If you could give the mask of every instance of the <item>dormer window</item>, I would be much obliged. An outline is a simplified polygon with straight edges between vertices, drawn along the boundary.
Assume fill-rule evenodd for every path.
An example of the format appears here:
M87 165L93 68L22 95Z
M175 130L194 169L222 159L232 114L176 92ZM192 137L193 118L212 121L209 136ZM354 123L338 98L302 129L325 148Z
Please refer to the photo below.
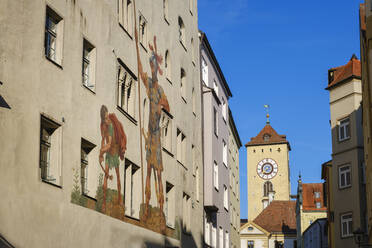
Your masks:
M268 134L264 134L263 138L265 142L270 140L270 135Z

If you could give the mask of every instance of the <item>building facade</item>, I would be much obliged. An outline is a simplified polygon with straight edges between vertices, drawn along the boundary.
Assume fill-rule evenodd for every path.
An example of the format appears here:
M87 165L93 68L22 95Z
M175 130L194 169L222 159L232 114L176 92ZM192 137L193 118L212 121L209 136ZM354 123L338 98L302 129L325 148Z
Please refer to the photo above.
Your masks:
M200 32L200 51L201 77L203 118L203 140L204 170L204 197L205 219L205 242L208 246L221 248L230 246L230 209L229 203L230 199L229 194L229 167L228 160L229 126L228 100L232 95L230 90L205 33Z
M289 201L290 197L290 180L289 157L290 145L285 135L279 135L272 127L268 121L265 126L256 137L251 138L251 141L246 144L247 154L247 182L248 186L247 190L248 194L248 222L254 219L274 200Z
M334 233L335 235L334 228L334 210L335 206L333 205L333 201L330 200L333 199L333 193L332 188L334 177L333 179L332 168L332 162L331 160L322 164L321 175L321 179L325 181L323 183L324 189L324 203L327 209L327 227L328 233L327 237L328 243L328 247L333 247L334 241L335 240Z
M0 210L0 235L15 247L151 247L203 247L203 195L202 124L197 7L197 0L187 0L179 2L134 0L96 1L55 0L21 1L4 0L0 4L0 30L3 35L0 44L0 67L1 95L10 108L0 108L0 161L1 199Z
M303 232L304 248L327 248L328 246L328 241L327 232L328 234L327 227L327 218L319 218L321 219L317 219Z
M334 208L330 214L334 222L333 230L334 234L334 238L333 247L358 247L353 238L353 232L357 229L366 230L367 215L365 201L364 157L363 144L362 115L361 103L362 96L360 62L354 54L349 62L345 65L335 68L331 68L328 72L328 85L326 89L329 91L330 101L330 119L332 138L332 164L331 169L332 173L331 198L330 200Z
M324 203L323 183L302 183L301 177L300 179L299 177L297 190L296 213L297 239L297 248L305 247L306 242L303 236L305 231L311 225L318 219L322 219L327 217L327 209Z
M239 162L239 150L242 145L235 123L233 117L232 113L229 108L229 136L228 149L229 153L228 155L228 159L230 182L230 228L230 232L231 248L240 248L240 238L239 234L240 226L240 197Z
M367 228L365 231L365 238L364 242L372 244L372 158L372 144L371 140L372 134L372 115L370 106L372 102L372 85L371 70L372 72L371 63L371 52L372 24L372 8L371 10L372 3L369 1L364 1L364 4L360 4L360 36L361 66L362 86L363 108L363 123L364 145L365 173L366 181L367 218Z

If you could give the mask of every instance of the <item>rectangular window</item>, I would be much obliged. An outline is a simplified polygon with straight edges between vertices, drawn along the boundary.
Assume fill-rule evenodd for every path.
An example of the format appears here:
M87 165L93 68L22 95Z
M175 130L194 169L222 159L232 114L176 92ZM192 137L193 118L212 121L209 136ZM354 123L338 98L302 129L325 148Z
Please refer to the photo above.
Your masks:
M228 168L227 158L228 154L227 156L227 145L225 141L224 140L222 141L223 145L223 162L226 168L227 166Z
M168 152L172 153L172 116L163 109L161 119L160 128L161 126L161 131L162 145Z
M228 209L228 202L229 204L228 197L228 190L225 184L224 186L224 207L227 211Z
M214 131L215 135L218 136L218 113L216 109L217 108L213 108L213 115Z
M208 86L208 66L204 58L202 56L202 63L201 61L202 67L202 79L204 83L204 84Z
M121 60L119 60L118 73L118 98L117 96L118 101L117 103L118 107L131 117L135 119L136 99L136 78L135 78L133 73L129 71L129 70L124 64Z
M351 166L349 165L345 165L340 167L339 168L339 187L340 189L351 186Z
M84 39L83 44L83 49L82 70L82 82L84 86L93 91L95 91L95 68L96 54L96 50L94 46L90 44L87 40Z
M127 159L125 159L125 164L124 187L124 197L125 211L125 215L134 218L139 219L139 212L141 201L140 185L141 177L140 171L138 166Z
M341 220L341 237L348 237L353 236L352 216L352 214L351 213L347 213L340 216Z
M195 195L196 201L199 201L200 197L199 195L200 193L199 189L200 185L200 182L199 167L196 167L195 174L195 182L196 180L195 186L196 190L195 191L196 197Z
M222 101L222 116L225 121L227 120L227 105L225 100L223 98Z
M181 67L180 74L180 90L181 96L186 103L186 73L184 69L182 68Z
M41 177L42 181L59 186L61 186L61 160L62 138L60 125L49 119L41 115L40 143L40 161Z
M147 22L143 15L140 12L139 19L139 40L142 46L146 49L147 49L148 40L147 33Z
M348 117L340 121L339 124L339 141L342 141L350 138L350 118Z
M214 248L218 247L217 246L217 232L216 223L212 223L212 242L211 246Z
M218 178L218 166L216 161L214 161L214 174L213 172L214 178L213 176L214 186L217 191L218 189L218 183L219 185Z
M133 34L133 9L132 0L119 0L119 22L120 24L131 37Z
M319 208L317 209L321 208L321 203L320 202L316 202L316 208Z
M95 145L88 141L84 139L81 139L81 182L82 194L84 195L88 195L89 191L88 190L88 167L90 154L93 149L94 149Z
M163 9L164 19L167 21L165 22L169 22L168 19L168 0L163 0Z
M206 215L205 222L205 243L208 245L210 245L210 234L211 236L210 229L210 224L208 215Z
M223 230L221 226L219 228L219 247L223 247L224 243L223 240L224 242L223 237Z
M195 89L193 86L192 91L192 110L194 115L196 116L196 100Z
M217 96L219 95L217 82L214 80L213 83L213 88Z
M175 190L173 185L168 182L166 182L166 189L165 208L165 214L166 222L167 226L174 228L175 226Z
M229 234L227 230L225 233L225 248L228 248L229 246L229 241L230 243L229 238Z
M186 137L179 128L178 130L177 128L177 161L178 161L185 166L186 154Z
M45 56L49 59L58 64L61 65L62 59L63 26L63 19L55 12L48 6L46 8L45 35L44 45L45 51Z
M190 223L191 219L191 199L187 194L183 193L183 213L182 217L183 229L184 232L189 232L191 231L191 227Z
M249 240L248 242L247 240L247 248L254 248L254 241Z
M195 149L196 150L194 145L192 144L191 148L192 162L192 172L195 177L196 174L196 153Z
M315 199L316 198L320 198L320 192L314 192Z

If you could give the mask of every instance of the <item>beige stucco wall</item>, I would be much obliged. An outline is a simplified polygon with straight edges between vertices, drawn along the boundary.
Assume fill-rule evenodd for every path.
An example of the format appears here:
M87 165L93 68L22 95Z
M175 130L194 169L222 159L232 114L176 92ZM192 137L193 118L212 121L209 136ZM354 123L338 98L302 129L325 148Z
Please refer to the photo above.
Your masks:
M118 25L117 1L102 1L78 0L60 1L56 0L20 1L0 1L0 31L3 35L0 41L0 68L1 94L11 106L11 110L0 108L0 179L1 183L0 192L0 233L16 247L155 247L168 245L188 247L202 247L203 223L203 197L202 182L196 184L192 171L191 145L196 149L195 163L202 165L201 146L201 117L199 77L199 60L197 56L194 65L191 58L191 36L194 40L194 50L198 51L197 5L195 0L194 9L190 13L188 1L169 3L169 25L164 21L161 2L155 1L136 0L137 8L145 16L148 23L148 37L151 42L153 35L157 36L158 51L164 56L166 48L171 51L172 67L172 84L161 75L158 80L168 99L172 116L172 133L173 155L176 155L176 128L182 129L187 138L186 161L185 166L180 165L175 158L163 152L163 187L167 181L175 185L175 203L176 217L180 222L182 218L182 197L184 192L192 198L191 217L191 234L180 233L181 241L119 220L71 203L71 194L73 187L73 168L80 168L80 151L81 137L97 145L95 149L99 149L101 140L99 111L102 104L106 105L110 113L115 113L127 133L127 150L124 156L140 167L140 128L137 102L134 115L137 125L120 112L116 107L117 85L117 58L121 59L136 76L137 66L134 40ZM61 125L61 189L41 182L39 166L40 114L46 115ZM47 3L64 19L63 50L61 68L48 61L44 55L44 39L45 11ZM95 94L82 86L81 69L83 36L96 47L96 81ZM94 152L88 178L88 187L94 189L99 171L97 150ZM187 72L187 103L181 99L178 79L181 66ZM186 50L180 44L178 36L178 16L182 16L186 29ZM150 72L148 61L149 51L140 47L141 58L145 71ZM196 93L196 114L192 113L191 91L193 86ZM146 89L141 85L141 104L146 96ZM195 201L195 185L199 185L199 201ZM146 112L141 108L145 120L142 125L147 131ZM151 204L156 205L156 197L153 191ZM110 188L116 188L116 180L109 183ZM144 177L146 176L146 161L144 156ZM200 169L200 181L204 177Z
M330 98L330 106L332 141L332 166L331 168L332 178L330 186L332 193L330 210L334 212L334 222L332 225L332 238L334 238L332 246L337 247L356 247L353 237L341 238L341 221L340 223L341 214L348 213L352 213L353 223L353 229L363 228L365 217L365 199L364 186L361 179L361 166L363 162L363 136L361 123L362 119L361 106L360 104L362 99L361 90L361 81L357 79L353 79L339 85L329 90ZM351 164L351 187L339 189L339 167L346 164ZM349 116L350 118L350 139L343 141L339 141L338 136L338 130L339 120Z
M262 179L257 173L257 165L262 159L269 158L273 159L278 164L278 173L274 178L270 180L272 182L275 193L275 200L289 200L290 192L290 184L288 148L288 144L274 144L272 145L248 146L247 149L247 178L248 190L247 188L248 196L248 220L253 220L263 209L263 205L262 201L263 197L263 185L267 180ZM278 150L280 147L280 153Z
M311 224L313 222L317 219L322 218L326 218L327 216L327 215L326 211L306 211L302 210L300 211L301 219L301 234L303 234L303 233Z

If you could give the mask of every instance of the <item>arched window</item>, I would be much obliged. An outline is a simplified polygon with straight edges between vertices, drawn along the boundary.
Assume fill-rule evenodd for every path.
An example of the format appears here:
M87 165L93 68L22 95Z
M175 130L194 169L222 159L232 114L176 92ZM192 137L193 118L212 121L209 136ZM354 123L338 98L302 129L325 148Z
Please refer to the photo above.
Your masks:
M171 78L171 68L170 59L170 55L168 50L166 50L165 55L165 72L166 78L170 80Z
M185 26L183 21L181 17L178 18L179 32L179 39L181 43L185 46Z
M266 197L270 194L268 193L273 191L273 186L271 182L269 181L268 181L264 183L264 197Z
M184 100L186 100L186 74L184 69L182 68L181 67L180 78L180 85L181 95Z

